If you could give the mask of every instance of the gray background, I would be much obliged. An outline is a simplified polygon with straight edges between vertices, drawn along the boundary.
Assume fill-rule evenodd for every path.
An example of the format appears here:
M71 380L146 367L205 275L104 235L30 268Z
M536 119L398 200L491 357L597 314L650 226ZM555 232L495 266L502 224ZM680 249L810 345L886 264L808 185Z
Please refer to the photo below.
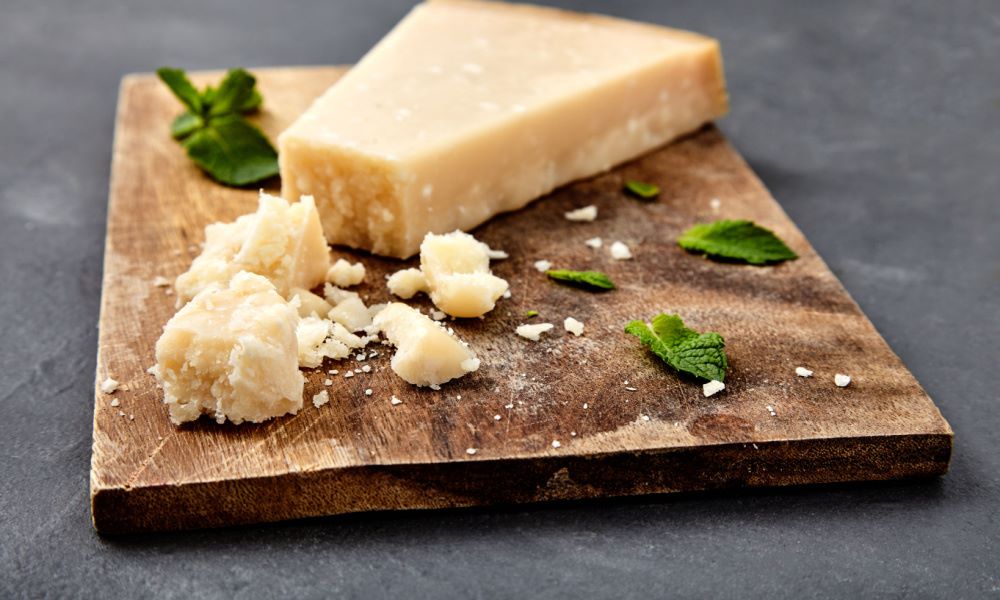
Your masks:
M194 68L354 62L406 12L407 1L294 2L4 0L0 32L0 487L0 596L192 596L513 597L1000 597L997 508L1000 504L1000 409L997 405L1000 271L1000 4L959 2L626 2L566 1L561 4L689 28L722 38L734 109L721 125L926 388L957 432L952 471L941 480L480 510L357 516L215 531L102 540L89 526L88 495L93 378L113 117L119 77L165 64Z

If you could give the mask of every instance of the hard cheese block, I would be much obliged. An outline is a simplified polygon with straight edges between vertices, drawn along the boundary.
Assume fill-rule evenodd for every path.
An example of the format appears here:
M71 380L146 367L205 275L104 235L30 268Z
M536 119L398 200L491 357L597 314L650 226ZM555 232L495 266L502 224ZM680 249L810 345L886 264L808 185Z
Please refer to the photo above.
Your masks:
M294 200L304 193L315 196L328 241L404 258L415 254L425 234L470 229L501 212L517 209L566 182L598 173L691 131L727 112L727 99L718 42L697 34L600 16L579 14L539 7L458 0L438 0L419 5L352 70L324 94L279 137L283 196Z

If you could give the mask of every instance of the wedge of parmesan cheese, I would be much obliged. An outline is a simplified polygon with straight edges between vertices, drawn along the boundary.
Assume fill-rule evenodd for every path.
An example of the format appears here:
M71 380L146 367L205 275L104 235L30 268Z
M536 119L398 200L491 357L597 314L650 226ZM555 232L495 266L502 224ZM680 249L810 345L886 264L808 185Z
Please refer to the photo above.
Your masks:
M688 32L611 18L525 5L462 0L421 3L278 138L283 196L294 199L303 194L315 195L328 241L404 258L416 253L425 234L470 229L501 212L517 209L560 185L604 171L693 130L727 112L727 99L719 47L715 40Z
M227 284L209 283L168 322L156 345L156 378L163 389L171 420L176 424L194 420L206 413L221 423L227 419L235 423L264 421L273 417L296 412L302 407L304 379L299 369L296 329L299 318L294 308L278 294L273 284L264 277L247 272L238 272Z
M316 208L312 198L304 197L298 202L290 204L284 199L261 193L257 213L242 216L232 223L216 223L205 227L205 245L203 251L193 262L188 271L178 277L175 283L179 307L213 283L226 284L237 272L246 271L263 276L270 280L281 296L286 297L292 288L309 289L323 282L329 267L329 254Z
M391 303L375 316L374 324L397 350L390 362L392 370L410 384L421 386L439 385L477 370L481 362L470 349L442 326L418 311L402 303Z

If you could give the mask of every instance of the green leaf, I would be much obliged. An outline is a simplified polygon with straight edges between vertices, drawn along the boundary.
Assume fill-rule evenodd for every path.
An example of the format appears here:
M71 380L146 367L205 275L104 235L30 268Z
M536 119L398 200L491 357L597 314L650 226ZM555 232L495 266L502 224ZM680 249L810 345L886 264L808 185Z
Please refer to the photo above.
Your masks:
M647 200L655 198L660 192L660 188L654 184L647 183L633 180L629 180L625 182L625 190L635 196L642 199Z
M771 231L746 220L722 220L707 224L698 224L687 230L678 241L679 245L688 251L705 253L711 257L745 262L756 265L763 265L781 262L798 258L797 254Z
M547 270L548 277L558 282L567 284L593 291L606 291L615 289L615 286L608 276L601 272L595 271L578 271L559 269L561 270Z
M257 111L263 103L263 99L258 89L255 86L250 96L242 105L238 107L238 110L243 113L248 113Z
M222 183L234 186L243 186L269 178L278 173L277 153L263 133L238 115L232 114L209 120L206 126L196 131L184 140L183 144L190 158L213 178Z
M181 102L192 112L196 114L201 114L203 107L202 99L200 94L187 77L185 72L181 69L166 67L162 67L157 70L157 75L168 87Z
M635 336L655 354L669 365L678 371L692 375L701 379L724 381L728 362L724 351L725 343L721 335L714 332L700 334L686 327L680 317L676 315L661 313L652 320L652 327L639 320L632 321L626 325L625 332Z
M527 318L531 318L539 315L539 312L535 310L530 310L526 312L526 316Z
M243 68L236 68L229 71L217 90L213 92L206 90L206 95L210 97L210 105L208 111L209 116L220 116L235 112L241 112L247 104L253 100L256 78Z
M190 112L184 112L175 119L171 125L171 134L173 138L180 140L186 137L204 125L204 121L200 116Z

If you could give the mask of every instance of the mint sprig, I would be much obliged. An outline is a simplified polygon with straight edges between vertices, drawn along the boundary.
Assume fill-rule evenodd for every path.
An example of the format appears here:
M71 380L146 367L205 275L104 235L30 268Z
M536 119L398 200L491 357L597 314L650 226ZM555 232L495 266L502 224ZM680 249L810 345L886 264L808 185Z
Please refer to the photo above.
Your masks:
M170 135L179 141L195 164L220 183L233 186L244 186L264 180L278 173L277 151L262 132L243 118L244 114L258 110L263 99L256 87L256 77L240 68L230 70L217 88L209 86L199 93L182 69L162 67L156 73L187 109L172 121Z
M651 327L642 321L634 320L626 325L625 332L635 336L655 354L669 365L678 371L706 380L724 381L728 362L724 351L725 343L721 335L714 332L700 334L686 327L678 315L661 313L652 319Z
M683 233L677 243L688 251L704 253L711 257L745 262L755 265L773 264L795 259L799 256L771 231L748 220L720 220L712 223L695 225Z
M560 269L546 271L547 276L555 281L593 291L607 291L615 289L615 285L607 275L601 272L595 271L577 271Z
M655 198L660 193L660 189L657 185L634 180L627 180L624 185L626 191L632 195L644 200L650 200Z

